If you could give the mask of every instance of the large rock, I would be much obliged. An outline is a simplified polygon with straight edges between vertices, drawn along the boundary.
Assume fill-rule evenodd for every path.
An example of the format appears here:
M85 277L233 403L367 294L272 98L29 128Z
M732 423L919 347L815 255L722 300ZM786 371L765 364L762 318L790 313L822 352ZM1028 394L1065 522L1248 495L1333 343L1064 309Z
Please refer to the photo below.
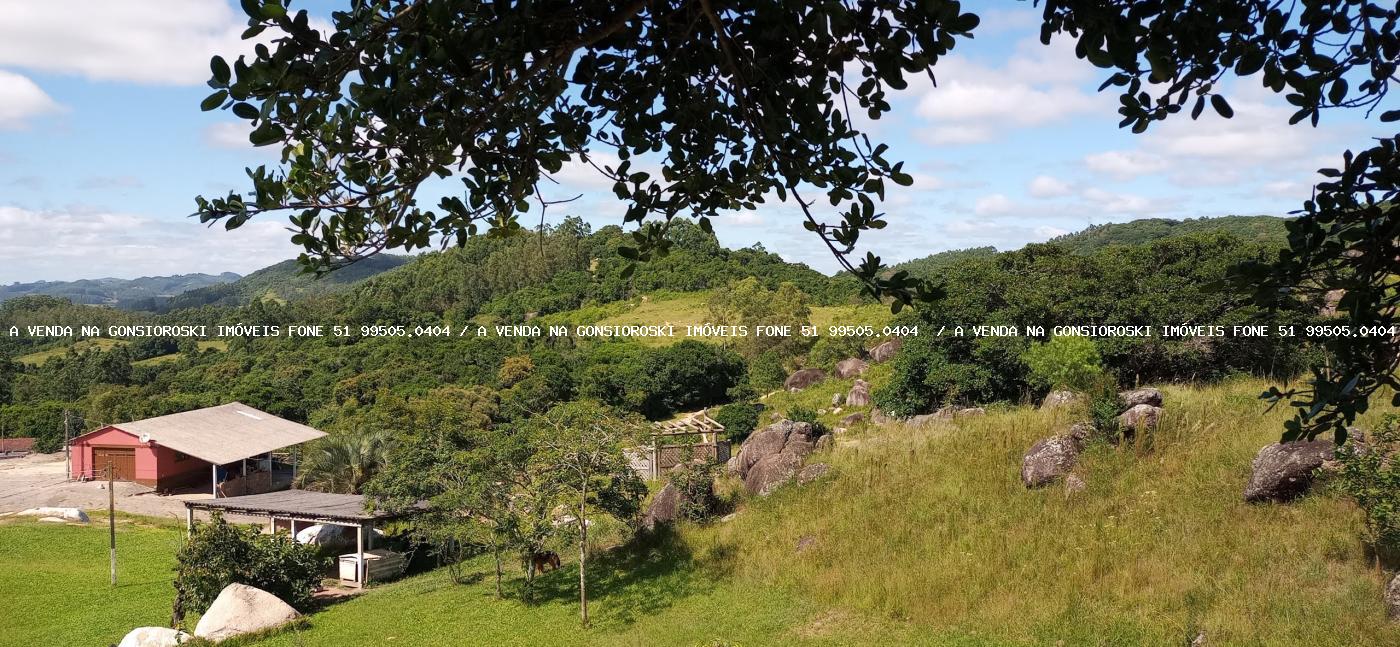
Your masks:
M1042 487L1069 473L1076 464L1083 447L1080 441L1068 434L1049 437L1036 442L1024 455L1021 470L1021 478L1025 486L1029 488Z
M27 509L12 514L15 516L30 516L56 518L60 518L65 521L71 521L84 523L88 523L90 520L87 514L80 509L69 507L39 507Z
M1144 404L1156 407L1161 407L1163 403L1163 395L1158 389L1152 388L1142 388L1133 390L1121 392L1119 396L1125 408L1130 408Z
M270 593L243 584L233 583L223 589L209 608L201 617L195 629L195 636L217 642L241 635L275 628L297 619L300 614L288 604Z
M846 416L841 419L839 424L844 427L851 427L866 421L866 415L860 412L856 412Z
M799 485L803 485L820 479L827 475L831 469L829 465L825 463L813 463L803 468L798 474L796 478Z
M1390 582L1385 592L1384 598L1389 618L1394 621L1400 622L1400 574L1397 574Z
M802 463L802 458L793 452L784 451L777 454L767 456L762 459L751 468L745 478L745 486L749 493L760 496L767 496L781 486L794 479L797 474Z
M1315 471L1335 455L1335 444L1328 440L1314 440L1271 444L1261 449L1252 462L1252 472L1244 491L1245 502L1289 501L1305 494L1312 485Z
M1056 390L1047 394L1040 405L1041 409L1051 410L1075 405L1083 401L1083 396L1072 391L1064 390Z
M119 643L117 647L175 647L189 640L190 635L182 631L163 627L142 627L131 630Z
M858 378L854 383L846 398L846 402L847 406L868 406L870 403L870 388L868 382Z
M672 483L668 482L653 498L643 518L643 526L648 529L653 529L658 525L674 522L679 515L682 497L680 490Z
M800 454L799 458L811 452L814 446L815 432L809 423L782 420L753 433L744 442L737 456L736 475L746 479L752 468L764 458L784 452L791 445L791 452Z
M814 443L814 452L829 452L834 446L834 435L831 433L820 436Z
M1125 436L1132 436L1138 430L1151 431L1159 425L1164 410L1160 407L1148 404L1136 404L1118 416L1117 420L1122 431Z
M807 368L796 371L787 378L784 383L784 389L791 391L798 391L809 387L820 382L826 378L826 374L824 370L813 368Z
M840 362L836 365L835 372L836 377L840 379L846 379L863 375L868 368L868 363L858 358L848 358Z
M869 351L871 361L878 363L886 362L893 358L902 345L902 338L895 338L878 345Z

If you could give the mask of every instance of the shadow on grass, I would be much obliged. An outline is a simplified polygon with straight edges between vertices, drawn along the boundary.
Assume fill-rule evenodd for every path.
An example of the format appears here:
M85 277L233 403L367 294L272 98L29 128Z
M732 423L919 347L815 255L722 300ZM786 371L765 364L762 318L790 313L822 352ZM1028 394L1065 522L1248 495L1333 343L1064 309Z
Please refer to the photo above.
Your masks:
M655 531L642 534L628 544L609 551L590 556L587 571L588 594L591 619L595 625L629 625L643 617L664 610L682 599L712 590L716 583L695 560L691 550L671 527L660 527ZM565 563L561 569L537 577L532 598L536 604L550 603L569 604L578 601L578 573L576 560Z

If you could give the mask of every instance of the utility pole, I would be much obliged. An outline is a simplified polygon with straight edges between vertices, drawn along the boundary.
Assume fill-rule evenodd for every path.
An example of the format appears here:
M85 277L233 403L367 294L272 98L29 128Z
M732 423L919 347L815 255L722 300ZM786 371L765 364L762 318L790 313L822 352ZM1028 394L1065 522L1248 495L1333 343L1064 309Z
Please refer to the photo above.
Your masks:
M107 468L109 499L109 543L110 565L110 576L111 586L115 588L117 581L117 564L115 518L114 471L114 462L109 458Z
M64 442L65 464L65 480L72 480L70 440L70 422L69 409L64 408ZM89 464L89 468L93 467Z

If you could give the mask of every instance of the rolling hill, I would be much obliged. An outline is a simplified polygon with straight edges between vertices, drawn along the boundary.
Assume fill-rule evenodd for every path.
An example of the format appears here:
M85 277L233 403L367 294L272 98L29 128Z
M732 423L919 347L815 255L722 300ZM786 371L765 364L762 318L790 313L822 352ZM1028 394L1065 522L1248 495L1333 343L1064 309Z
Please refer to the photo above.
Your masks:
M241 276L230 271L216 275L198 273L167 276L142 277L134 279L105 278L68 281L41 281L0 285L0 301L28 295L42 295L68 299L77 304L111 306L124 309L141 310L154 309L167 300L188 291L228 284L239 280Z
M256 271L232 282L189 291L167 301L160 310L167 311L211 305L216 306L238 306L262 299L285 301L301 297L335 293L349 288L365 280L410 262L412 257L385 254L381 254L367 258L318 278L312 274L306 274L295 259L290 259Z

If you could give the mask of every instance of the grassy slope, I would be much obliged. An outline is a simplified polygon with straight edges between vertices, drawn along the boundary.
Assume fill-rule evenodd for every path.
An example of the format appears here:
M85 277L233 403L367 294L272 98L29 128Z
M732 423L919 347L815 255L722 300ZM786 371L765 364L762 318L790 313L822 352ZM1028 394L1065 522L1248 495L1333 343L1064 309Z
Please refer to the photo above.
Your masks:
M1067 420L1026 408L995 409L988 417L919 430L898 427L852 431L829 458L838 476L746 505L732 522L684 528L678 541L643 556L600 558L592 580L595 628L577 629L570 567L545 577L540 605L494 600L489 580L454 586L441 570L392 583L311 616L308 628L266 639L268 645L420 644L424 645L487 644L884 644L979 645L1024 644L1178 645L1204 627L1213 645L1400 645L1400 625L1387 624L1380 600L1382 581L1358 543L1359 515L1350 503L1325 491L1290 505L1246 506L1239 499L1254 451L1277 437L1280 414L1263 415L1255 398L1262 384L1247 380L1210 388L1167 387L1169 417L1153 446L1093 446L1077 470L1090 486L1072 498L1059 486L1028 492L1019 483L1017 470L1024 448ZM154 529L123 544L153 554L148 572L125 578L135 586L105 609L105 529L29 525L0 525L0 599L21 597L23 624L0 619L0 635L47 635L61 627L106 627L105 639L140 623L160 623L168 607L167 568L179 531ZM767 401L775 412L797 403L816 407L846 383L833 381L800 394L777 393ZM81 560L70 565L53 546L64 546ZM485 575L485 563L468 569ZM810 548L795 549L808 536Z
M172 594L171 581L174 558L183 534L181 527L121 516L118 521L118 587L109 587L108 533L105 514L94 514L90 525L48 524L30 520L0 520L0 611L0 646L61 645L106 645L118 642L129 629L146 625L165 626L169 623Z
M1170 416L1154 448L1093 446L1077 470L1089 484L1087 493L1069 498L1060 486L1029 492L1019 484L1017 468L1025 448L1065 422L1023 407L947 427L861 438L831 457L842 476L815 490L789 490L752 507L744 523L698 534L739 557L737 576L758 582L798 587L818 601L942 628L1032 644L1182 644L1194 627L1204 627L1213 645L1400 644L1400 626L1386 624L1380 602L1381 576L1370 568L1358 539L1359 517L1352 505L1335 496L1313 496L1292 505L1250 506L1240 501L1253 453L1278 437L1280 414L1260 415L1259 382L1241 381L1221 388L1166 388ZM795 556L791 548L803 535L815 538L814 547Z

